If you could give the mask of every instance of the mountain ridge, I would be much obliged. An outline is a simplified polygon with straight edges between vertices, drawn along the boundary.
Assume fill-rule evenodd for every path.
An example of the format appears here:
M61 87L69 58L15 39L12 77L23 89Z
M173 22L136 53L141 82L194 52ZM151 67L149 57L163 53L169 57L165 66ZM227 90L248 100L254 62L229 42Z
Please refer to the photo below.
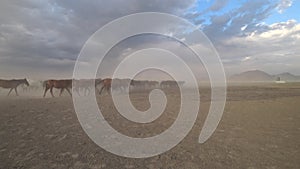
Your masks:
M233 75L228 78L229 81L233 81L258 82L267 82L281 80L281 81L294 82L300 81L300 76L295 75L288 72L284 72L279 74L276 74L272 75L260 70L249 70L251 71L246 71L239 74L237 74Z

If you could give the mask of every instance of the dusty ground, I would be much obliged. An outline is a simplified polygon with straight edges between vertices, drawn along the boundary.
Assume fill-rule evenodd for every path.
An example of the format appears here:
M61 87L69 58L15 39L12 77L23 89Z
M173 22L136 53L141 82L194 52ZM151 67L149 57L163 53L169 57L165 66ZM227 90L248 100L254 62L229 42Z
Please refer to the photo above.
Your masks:
M193 128L186 138L176 147L165 153L155 157L144 159L133 159L116 156L104 150L91 141L81 128L73 108L71 97L65 96L58 98L41 98L42 93L35 96L24 96L26 93L19 97L4 97L5 93L1 91L0 104L0 168L6 169L13 168L33 168L37 169L52 168L107 168L111 169L128 168L147 168L151 169L162 168L171 169L175 168L186 169L211 168L244 168L248 169L261 168L273 169L280 168L300 168L300 84L267 84L259 85L233 85L228 88L228 95L224 115L216 131L210 139L204 144L198 144L197 140L208 110L209 102L209 89L201 88L201 103L199 116ZM105 95L98 98L100 106L105 117L114 128L127 135L138 137L146 137L154 135L163 131L170 126L176 117L179 100L179 96L176 92L168 91L168 104L165 113L153 123L141 125L127 121L118 114L114 108L109 96ZM131 97L134 104L138 109L145 109L149 104L146 99L147 93L133 93Z

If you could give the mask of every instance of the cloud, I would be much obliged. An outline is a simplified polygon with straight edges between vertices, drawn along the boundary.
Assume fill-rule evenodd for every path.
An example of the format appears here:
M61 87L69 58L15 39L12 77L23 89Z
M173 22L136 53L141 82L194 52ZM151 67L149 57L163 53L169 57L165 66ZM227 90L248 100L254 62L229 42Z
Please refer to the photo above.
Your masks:
M281 12L292 4L292 0L283 0L279 2L254 0L244 2L230 11L220 12L228 4L228 0L223 1L219 0L214 1L212 5L203 11L191 12L191 8L195 9L198 2L194 0L152 1L131 0L127 1L119 0L104 1L66 0L46 0L42 2L34 0L13 1L9 0L2 0L0 6L0 76L25 77L23 76L50 77L56 76L65 77L71 77L75 61L83 45L90 36L103 25L119 17L138 12L163 12L182 16L192 21L206 33L218 50L229 72L255 67L268 68L263 64L268 64L270 70L274 70L270 64L284 64L282 68L300 73L296 67L299 62L299 36L299 23L295 20L291 20L268 25L263 23L265 19L269 17L272 11L277 10ZM174 50L180 54L184 54L176 43L167 42L159 38L146 37L129 40L117 46L113 54L111 54L110 59L119 59L130 53L147 46L156 46ZM186 34L186 37L182 36L182 40L190 40L194 37L189 37L188 32L181 29L165 31L168 35ZM191 64L193 60L187 57Z
M299 70L297 68L299 61L300 42L299 23L295 20L290 20L283 22L274 23L269 25L264 23L264 20L270 16L274 10L278 10L279 6L283 9L284 3L286 7L292 5L292 2L284 1L286 2L280 1L280 3L272 1L260 1L256 0L252 1L247 1L234 9L231 10L224 13L216 12L212 12L211 15L194 14L199 19L209 16L208 22L202 22L201 26L204 32L209 38L215 46L219 53L225 65L226 70L229 75L238 72L245 71L249 69L265 69L268 71L275 71L277 73L284 69L286 71L293 71L297 74L300 74Z
M203 30L208 36L213 41L219 41L219 40L234 36L239 36L248 32L258 29L257 24L262 22L266 18L270 15L270 13L276 6L276 4L270 3L267 1L259 1L255 0L253 1L248 1L241 6L237 8L223 14L217 14L213 15L210 19L210 23L204 26ZM245 29L241 29L246 25Z
M47 0L42 2L33 0L16 1L2 0L0 7L0 77L9 74L23 76L23 72L29 67L45 73L45 76L52 76L57 74L57 71L61 71L61 75L70 76L73 72L65 72L67 66L69 71L74 64L79 53L86 40L98 29L105 24L119 17L129 14L148 11L159 12L164 12L179 15L193 4L195 0L180 1L182 0L166 1L143 1L135 0L125 1L121 0L103 1L68 0L64 1L56 0ZM13 70L7 68L7 66L3 66L4 63L8 63ZM45 60L52 60L52 63L61 63L54 66L49 61L45 62Z
M229 0L217 0L213 3L212 7L211 5L209 9L213 11L217 11L221 9L227 5L228 1Z
M283 13L285 9L290 8L288 7L292 6L293 0L280 0L277 6L278 13L282 14Z
M250 56L247 56L243 59L241 60L244 62L252 59L251 58Z
M289 21L276 23L269 25L265 25L264 31L260 32L258 31L254 31L250 33L246 36L236 37L229 38L223 41L219 48L220 53L222 53L223 57L227 59L227 71L232 73L238 69L242 70L253 69L265 69L268 71L275 71L275 73L279 73L283 71L293 70L294 72L300 65L300 24L293 20L287 20Z
M259 32L253 32L246 38L251 38L257 40L257 41L261 41L273 39L274 40L279 39L290 38L294 38L296 41L299 37L300 33L300 25L299 23L298 25L296 20L289 20L286 22L275 23L269 26L269 30L263 32L257 33Z

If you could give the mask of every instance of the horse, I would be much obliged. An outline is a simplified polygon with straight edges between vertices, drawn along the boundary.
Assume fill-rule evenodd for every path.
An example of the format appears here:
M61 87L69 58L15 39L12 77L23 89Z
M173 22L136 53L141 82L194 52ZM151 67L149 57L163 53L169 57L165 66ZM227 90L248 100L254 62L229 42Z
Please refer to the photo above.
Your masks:
M167 81L162 81L160 84L160 88L162 89L171 88L178 87L180 88L181 86L182 88L185 83L185 81L179 81L169 80L165 80Z
M109 90L112 89L113 91L117 91L117 90L122 93L126 91L128 87L129 90L128 85L131 86L132 86L131 79L122 79L114 78L116 79L107 78L102 80L97 84L101 85L100 92L99 90L99 95L101 95L101 94L104 89L110 94L111 91Z
M178 85L177 81L171 80L165 80L167 81L162 81L160 84L160 86L162 89L169 88L177 87Z
M103 85L102 86L99 92L99 95L101 95L101 94L104 88L105 89L106 89L109 94L110 92L110 90L112 86L112 79L108 78L101 80L99 84Z
M90 94L90 92L89 83L93 80L87 79L82 79L76 80L76 79L72 82L74 83L73 88L74 86L74 91L76 91L79 96L81 95L81 91L82 91L84 96L86 96Z
M131 79L124 79L114 78L112 81L111 87L113 91L114 90L115 91L116 90L120 92L121 93L123 93L127 91L128 89L129 91L129 87L128 87L131 83Z
M145 84L143 85L145 90L154 89L159 87L159 82L157 81L151 81L145 80L147 81L141 81Z
M133 90L138 91L145 91L145 90L150 88L150 84L149 82L151 81L145 80L131 80L130 85L133 86Z
M97 92L98 93L99 91L97 87L97 86L101 84L101 79L99 78L95 79L81 79L77 80L75 78L73 82L74 86L73 84L74 91L79 95L77 96L81 96L82 93L85 96L89 95L91 92L92 85L91 87L90 85L94 80L94 85L95 89Z
M60 92L59 96L61 96L61 95L65 88L66 89L68 93L72 96L71 92L70 92L69 88L72 88L72 80L70 79L66 79L62 80L48 80L44 81L43 86L45 89L43 97L47 96L46 95L46 93L50 88L50 92L52 96L53 97L54 97L53 92L53 88L61 89Z
M19 96L17 91L17 87L22 84L26 84L25 85L29 86L29 84L26 78L22 79L18 79L8 80L4 80L0 79L0 87L5 88L10 88L10 90L8 94L6 95L9 96L13 89L14 89L17 96Z
M110 90L112 87L112 83L113 79L109 78L105 78L107 79L103 79L97 84L101 86L101 87L99 91L99 95L101 95L101 94L104 89L110 94Z

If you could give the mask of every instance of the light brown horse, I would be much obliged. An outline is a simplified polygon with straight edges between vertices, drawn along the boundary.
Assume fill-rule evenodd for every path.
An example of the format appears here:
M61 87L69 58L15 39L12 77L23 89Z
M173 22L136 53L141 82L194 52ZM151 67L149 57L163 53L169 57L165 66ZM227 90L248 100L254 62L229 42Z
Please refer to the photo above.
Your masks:
M22 79L18 79L8 80L1 80L0 78L0 87L5 88L10 88L10 90L8 94L6 95L9 96L13 89L14 89L17 96L18 96L17 87L22 84L24 84L28 86L29 86L29 84L26 78Z
M59 96L61 96L61 95L65 88L66 89L68 93L72 96L71 92L70 92L69 88L72 88L72 80L70 79L66 79L62 80L48 80L44 81L43 86L45 89L43 97L47 96L46 95L46 93L50 88L50 92L52 96L53 97L54 97L53 92L53 88L61 89L60 92Z

